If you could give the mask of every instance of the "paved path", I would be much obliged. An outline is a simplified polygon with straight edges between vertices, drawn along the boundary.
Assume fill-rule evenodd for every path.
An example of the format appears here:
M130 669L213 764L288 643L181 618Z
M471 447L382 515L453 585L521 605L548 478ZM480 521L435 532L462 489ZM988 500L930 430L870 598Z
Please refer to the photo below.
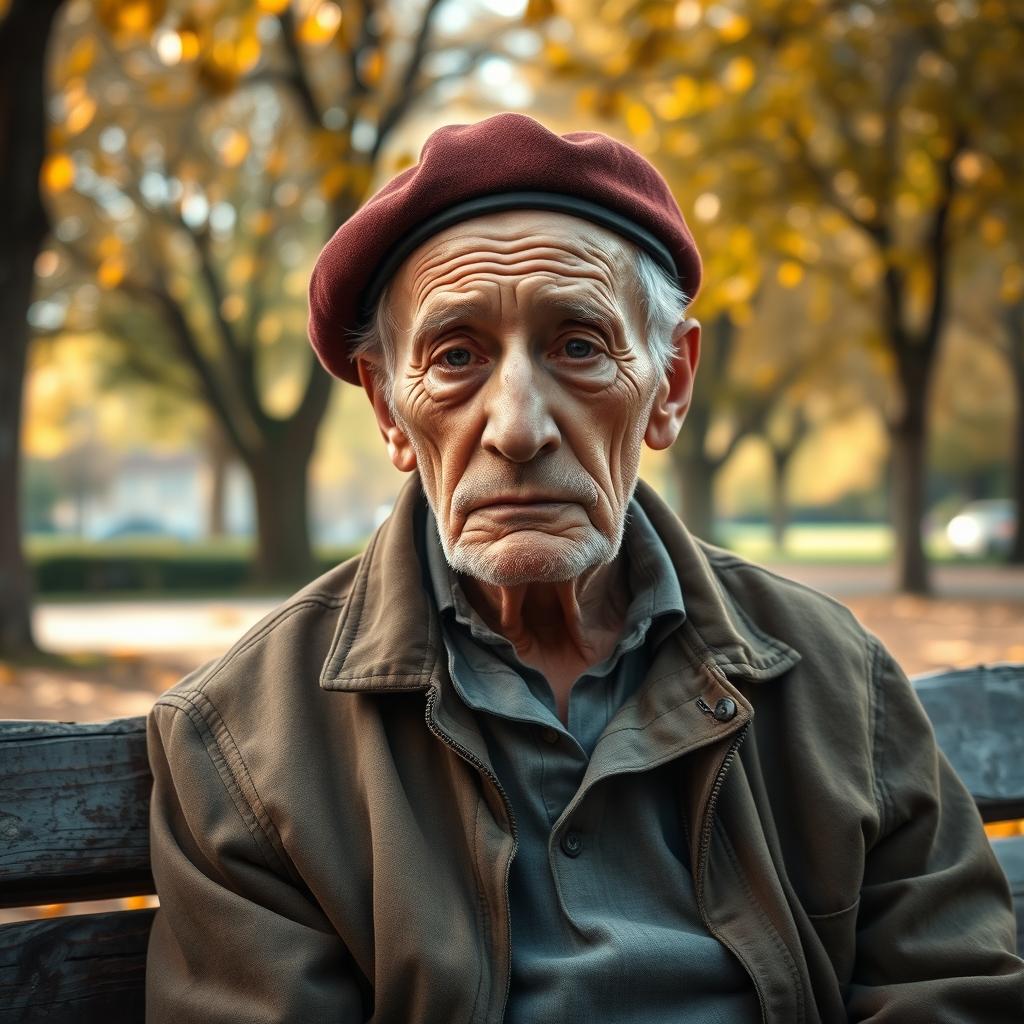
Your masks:
M38 639L45 649L63 652L104 652L113 654L176 653L198 660L222 654L237 638L281 602L279 597L174 599L88 602L40 602L34 615ZM981 598L1024 602L1024 569L966 565L941 567L935 572L936 597L966 600ZM887 566L851 566L790 565L777 567L777 571L843 600L887 593L891 588L891 573Z
M1024 567L989 565L940 565L933 569L933 584L936 598L963 599L979 598L1014 601L1024 601ZM768 566L781 574L823 591L839 599L889 593L895 585L895 572L890 566L868 565L788 565Z
M35 610L34 623L38 643L44 649L56 652L104 652L115 656L143 653L182 653L195 660L201 660L224 652L253 625L280 603L279 597L223 598L79 602L39 602Z

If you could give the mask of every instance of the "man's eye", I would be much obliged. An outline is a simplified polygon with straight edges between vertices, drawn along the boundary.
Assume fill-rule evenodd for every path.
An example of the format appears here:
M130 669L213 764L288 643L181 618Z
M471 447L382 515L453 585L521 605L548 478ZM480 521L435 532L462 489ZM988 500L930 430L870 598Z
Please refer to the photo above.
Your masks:
M591 342L584 339L572 339L564 344L564 350L567 356L572 359L583 359L595 354L595 346Z
M452 348L443 354L442 359L445 364L452 367L464 367L470 364L472 357L470 352L464 348Z

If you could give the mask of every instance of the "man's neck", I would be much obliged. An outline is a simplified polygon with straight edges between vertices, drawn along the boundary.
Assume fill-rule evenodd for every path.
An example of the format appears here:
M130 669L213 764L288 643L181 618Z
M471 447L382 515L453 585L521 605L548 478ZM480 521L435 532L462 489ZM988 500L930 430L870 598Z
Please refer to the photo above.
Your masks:
M472 606L491 629L507 638L514 646L520 660L541 672L552 687L559 709L559 717L565 721L569 690L576 679L589 668L605 659L613 650L621 635L629 598L629 587L622 551L613 561L571 581L556 583L531 583L513 587L499 587L463 576L464 589Z

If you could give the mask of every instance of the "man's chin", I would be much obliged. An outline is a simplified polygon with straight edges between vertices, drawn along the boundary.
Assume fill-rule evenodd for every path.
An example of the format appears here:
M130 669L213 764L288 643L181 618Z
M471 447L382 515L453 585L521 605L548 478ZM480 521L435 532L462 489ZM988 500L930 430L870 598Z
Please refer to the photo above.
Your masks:
M526 530L497 539L485 541L461 542L446 552L450 565L457 571L493 586L509 587L535 583L558 583L573 580L589 570L612 561L618 549L609 539L596 531L588 531L588 536L580 539L549 536L540 531Z

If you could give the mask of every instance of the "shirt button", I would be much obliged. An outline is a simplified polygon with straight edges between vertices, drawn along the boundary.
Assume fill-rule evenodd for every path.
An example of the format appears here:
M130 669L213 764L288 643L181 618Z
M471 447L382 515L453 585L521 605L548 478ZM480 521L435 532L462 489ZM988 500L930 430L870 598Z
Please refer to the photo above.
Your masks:
M541 732L542 739L551 746L558 742L559 736L558 732L554 728L548 727L544 727Z
M577 857L582 851L582 840L580 836L576 831L570 830L563 834L560 843L563 853L572 858Z
M733 699L725 697L718 700L715 706L713 714L716 720L723 722L731 720L735 715L737 711L737 705Z

